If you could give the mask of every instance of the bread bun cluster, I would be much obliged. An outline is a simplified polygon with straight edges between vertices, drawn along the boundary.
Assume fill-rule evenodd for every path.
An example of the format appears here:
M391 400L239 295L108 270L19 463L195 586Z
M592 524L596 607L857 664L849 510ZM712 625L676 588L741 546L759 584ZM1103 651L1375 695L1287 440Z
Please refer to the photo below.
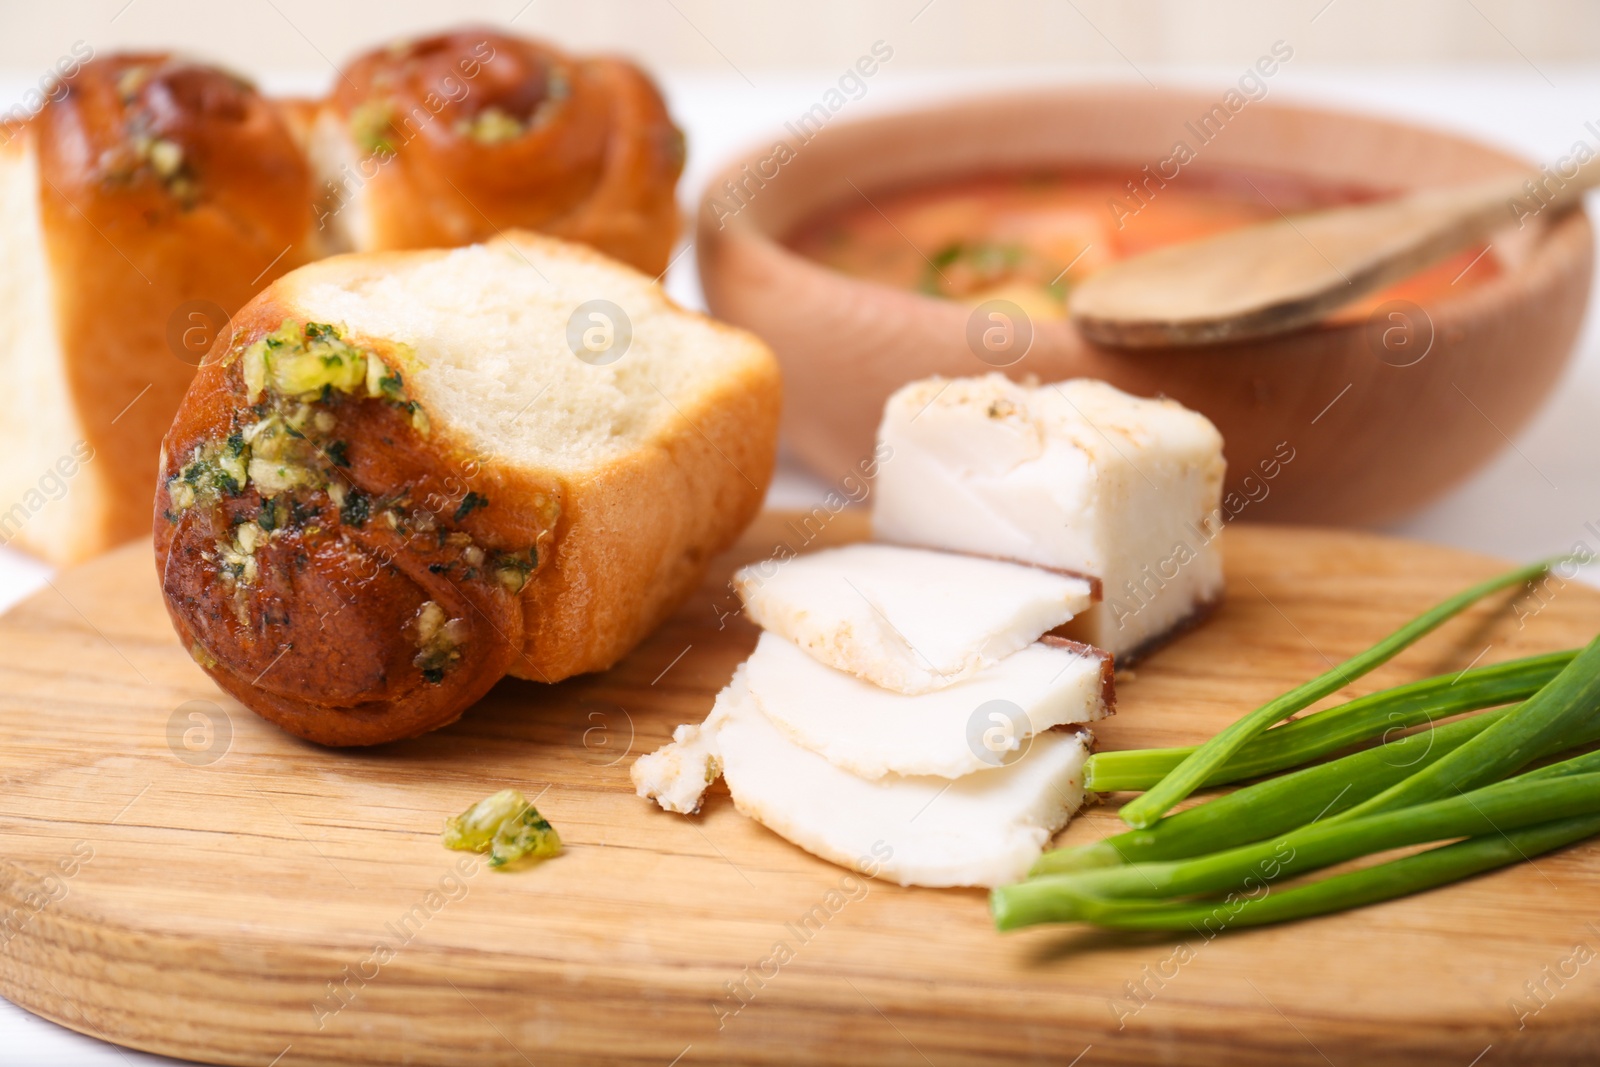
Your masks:
M654 277L664 270L679 228L674 186L684 161L684 143L654 85L635 65L612 58L574 58L539 42L487 31L464 30L375 50L347 65L329 98L318 107L309 138L322 186L317 219L340 247L361 251L452 246L488 240L511 228L531 229L589 245Z
M379 47L348 62L321 100L271 99L239 76L193 60L157 52L109 55L86 62L39 112L0 137L0 308L13 326L0 335L0 377L16 385L0 401L0 544L15 544L61 564L78 561L146 531L160 440L198 366L253 294L297 266L337 253L465 245L520 227L584 242L653 276L664 270L679 227L673 191L683 160L682 140L651 80L626 61L572 57L544 44L489 30L466 29ZM71 456L74 472L62 498L32 505L40 479L61 466Z

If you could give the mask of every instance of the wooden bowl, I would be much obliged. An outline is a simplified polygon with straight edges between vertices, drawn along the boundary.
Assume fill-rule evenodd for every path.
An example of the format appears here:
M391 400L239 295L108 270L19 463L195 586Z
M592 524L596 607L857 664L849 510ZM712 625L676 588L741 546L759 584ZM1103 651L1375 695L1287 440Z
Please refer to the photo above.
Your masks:
M968 342L969 307L841 274L795 254L781 242L795 227L829 205L908 183L1043 165L1136 171L1171 156L1175 139L1195 140L1184 126L1218 104L1209 94L1118 88L1061 89L980 99L856 122L836 121L804 143L786 132L784 152L765 144L714 179L700 208L697 246L702 283L713 314L762 335L780 355L786 380L785 435L795 454L827 480L859 476L887 395L907 381L932 375L963 376L995 371L1048 381L1088 375L1140 395L1165 394L1209 416L1224 434L1230 469L1225 507L1231 518L1349 525L1391 520L1439 496L1498 453L1538 409L1569 357L1584 312L1593 264L1591 226L1583 211L1534 220L1493 240L1502 273L1400 320L1329 325L1271 339L1197 349L1118 350L1089 344L1067 322L1034 322L1032 344L1019 361L1000 369L979 358ZM1459 183L1532 169L1530 162L1459 136L1377 118L1261 101L1247 104L1183 171L1275 172L1320 183L1397 190Z

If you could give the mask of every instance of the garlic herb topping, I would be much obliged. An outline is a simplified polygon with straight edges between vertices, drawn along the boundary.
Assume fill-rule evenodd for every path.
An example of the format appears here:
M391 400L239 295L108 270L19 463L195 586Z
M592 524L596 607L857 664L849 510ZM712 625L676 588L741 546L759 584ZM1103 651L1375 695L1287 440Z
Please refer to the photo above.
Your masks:
M164 518L176 524L190 508L206 508L218 533L200 555L211 565L240 625L248 628L264 571L286 557L259 554L280 538L291 535L332 536L358 555L356 530L371 536L398 535L429 555L428 572L457 581L483 581L513 594L520 593L539 564L539 547L500 549L477 545L472 534L452 526L492 505L488 495L465 491L458 502L429 495L423 504L412 484L374 495L351 479L352 441L339 435L343 405L375 400L400 411L414 431L426 438L430 429L425 411L407 395L401 368L411 366L415 355L397 345L390 359L349 340L338 326L285 320L278 328L248 345L235 341L229 363L238 362L247 405L236 408L230 432L201 441L166 484L169 503ZM403 626L417 650L411 662L427 683L438 685L461 661L472 630L467 618L451 618L439 603L429 598Z
M442 835L442 844L451 849L490 853L489 866L498 868L522 858L545 858L559 853L562 847L559 835L517 789L504 789L484 799L448 821Z

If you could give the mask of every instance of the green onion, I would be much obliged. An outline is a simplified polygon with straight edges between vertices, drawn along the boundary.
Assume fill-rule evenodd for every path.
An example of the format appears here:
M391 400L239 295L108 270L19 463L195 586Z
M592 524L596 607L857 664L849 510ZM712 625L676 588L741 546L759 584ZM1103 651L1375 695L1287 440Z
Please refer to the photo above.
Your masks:
M1383 745L1254 784L1171 815L1147 831L1127 831L1087 845L1047 852L1036 862L1029 876L1183 858L1232 848L1277 835L1316 820L1335 817L1450 755L1503 719L1515 713L1520 705L1490 711L1398 738ZM1596 716L1575 732L1544 744L1526 763L1600 741L1600 716Z
M1192 859L1136 865L1040 878L996 890L995 895L1010 898L1023 913L1045 915L1044 921L1068 921L1079 918L1074 906L1084 897L1151 898L1209 895L1239 888L1266 887L1278 880L1382 851L1443 840L1503 832L1560 819L1600 813L1600 756L1592 755L1568 761L1576 765L1562 775L1518 778L1431 803L1352 820L1313 824L1272 840Z
M1195 856L1264 839L1348 809L1445 756L1488 728L1496 718L1507 713L1501 710L1446 724L1427 732L1403 736L1381 746L1255 784L1169 816L1149 830L1130 830L1085 846L1055 850L1041 855L1030 874L1039 875Z
M1137 930L1194 931L1210 937L1228 928L1256 926L1317 916L1405 896L1528 859L1600 833L1600 815L1588 815L1545 823L1502 834L1489 834L1287 890L1254 897L1234 895L1224 901L1172 902L1085 897L1076 902L1078 918L1104 926ZM998 928L1009 929L1044 920L1011 908L1009 903L997 897L992 903Z
M1136 829L1148 828L1201 786L1257 735L1379 666L1480 599L1509 586L1518 585L1543 575L1557 560L1549 560L1516 569L1473 586L1412 620L1376 645L1250 713L1229 726L1200 747L1146 793L1122 807L1120 816Z
M1491 782L1549 752L1575 746L1591 733L1600 717L1600 637L1596 638L1545 688L1460 748L1343 814L1344 819L1413 805Z
M1369 738L1459 714L1527 698L1556 676L1578 653L1575 649L1435 676L1368 695L1269 730L1255 738L1205 780L1204 786L1222 785L1298 766ZM1096 792L1148 790L1195 751L1195 747L1099 752L1089 759L1085 787Z

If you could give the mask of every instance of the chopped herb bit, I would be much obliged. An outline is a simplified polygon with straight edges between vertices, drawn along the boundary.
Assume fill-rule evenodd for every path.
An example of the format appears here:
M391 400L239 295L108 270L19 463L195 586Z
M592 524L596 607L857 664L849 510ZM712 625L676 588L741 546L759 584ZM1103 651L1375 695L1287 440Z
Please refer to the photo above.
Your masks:
M971 243L955 242L942 246L929 258L916 286L918 291L947 298L969 296L1039 273L1045 274L1037 284L1041 287L1049 286L1051 278L1058 278L1059 272L1055 265L1042 259L1021 245L982 241Z
M519 790L507 789L496 793L469 808L460 815L448 820L442 836L444 847L490 854L489 866L499 868L523 858L544 858L558 854L562 847L558 833L527 800Z
M223 496L234 496L241 492L249 479L246 459L241 452L232 451L232 437L224 441L207 441L196 447L190 459L168 483L169 497L179 513L198 503L215 504Z
M538 555L537 548L531 548L525 551L516 553L497 553L494 558L493 567L496 580L509 591L513 593L520 593L525 586L529 577L538 566Z
M367 369L365 352L340 338L334 328L320 324L299 325L287 318L276 331L245 349L243 370L249 399L253 401L265 389L282 396L314 397L328 387L349 394L364 383Z
M430 600L422 604L413 623L415 630L415 643L418 651L412 662L427 678L430 672L437 672L442 680L443 673L459 661L461 647L467 639L469 628L465 619L449 618L444 610L437 602Z
M392 153L395 149L393 138L393 109L386 100L368 100L353 109L349 119L351 136L359 148L368 153Z
M278 504L276 498L267 498L263 503L261 510L256 520L261 529L268 532L275 530L279 526L280 517Z
M258 576L258 566L255 554L257 549L269 536L256 524L246 523L235 528L231 541L218 541L217 546L219 573L225 583L241 586L252 585Z
M357 488L348 491L341 507L340 517L343 524L359 527L363 526L370 516L371 510L371 500L366 494Z
M522 858L543 858L555 855L561 850L561 840L553 827L530 803L516 819L502 823L491 844L489 866L499 868Z
M331 412L311 410L311 404L333 405L345 394L381 398L408 414L415 430L426 437L430 426L422 407L405 395L401 373L389 367L374 350L356 346L344 338L338 326L322 323L299 324L286 318L277 330L243 349L242 372L248 403L256 404L264 394L301 400L301 415L287 424L292 436L304 436L309 422L320 433L330 432L335 425ZM396 350L404 359L410 349L397 344Z
M140 65L127 68L119 76L116 83L117 91L124 104L131 103L148 80L150 72L148 68Z
M470 119L459 120L454 127L457 133L481 144L491 145L515 139L525 133L528 127L511 113L492 105L485 108Z
M488 498L470 490L463 499L453 515L454 521L460 522L474 510L485 508L490 504Z
M444 678L444 670L437 668L429 668L422 671L424 679L431 684L441 684Z
M348 449L348 443L341 440L333 442L327 446L325 450L329 459L336 467L349 468Z

